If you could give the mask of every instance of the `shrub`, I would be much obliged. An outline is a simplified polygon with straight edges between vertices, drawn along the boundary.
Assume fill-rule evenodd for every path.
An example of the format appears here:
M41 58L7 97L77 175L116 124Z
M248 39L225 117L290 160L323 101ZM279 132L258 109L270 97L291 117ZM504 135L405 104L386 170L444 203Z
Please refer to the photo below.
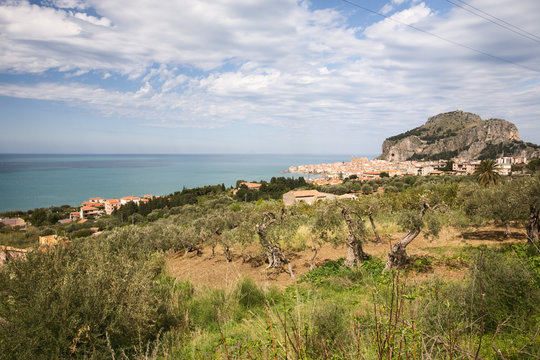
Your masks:
M367 183L362 185L361 190L364 195L368 195L372 193L373 192L373 188L368 184Z
M439 331L441 323L445 323L448 319L442 319L441 316L451 318L455 323L470 324L475 323L478 329L482 317L484 318L485 330L489 332L495 331L499 325L508 319L508 324L514 327L525 328L533 323L532 314L538 314L537 305L540 301L540 291L533 275L526 265L516 255L509 253L505 254L492 250L484 250L483 253L477 254L472 258L470 279L460 283L438 283L434 285L431 294L431 301L424 322L434 331Z
M312 324L313 334L311 339L312 347L316 354L324 354L333 353L335 348L339 346L343 347L348 341L347 333L348 325L346 319L346 312L343 307L333 302L324 303L317 308L316 308L312 316Z
M0 316L3 320L0 326L0 353L6 358L34 359L79 357L84 358L105 358L111 355L109 346L119 352L125 350L128 354L134 345L155 339L161 329L180 321L169 313L170 292L163 291L163 284L156 283L155 278L160 272L164 263L161 255L154 255L139 242L140 238L129 230L115 231L106 238L94 238L83 241L74 241L70 250L59 246L49 248L46 253L38 252L30 253L25 261L12 261L0 268Z
M265 296L262 290L249 278L243 278L237 283L236 292L238 299L239 304L246 308L251 308L263 305L265 302Z

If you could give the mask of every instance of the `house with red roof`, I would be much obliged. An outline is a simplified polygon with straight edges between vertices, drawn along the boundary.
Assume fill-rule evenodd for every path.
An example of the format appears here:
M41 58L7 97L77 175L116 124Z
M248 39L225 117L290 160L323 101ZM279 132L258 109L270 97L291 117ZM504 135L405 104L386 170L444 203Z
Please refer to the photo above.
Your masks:
M317 201L322 200L335 199L337 196L333 194L325 193L320 192L316 190L301 190L293 191L295 190L287 192L283 196L283 201L285 206L290 206L298 202L303 201L310 205L311 205Z
M124 205L128 203L129 202L133 202L138 205L140 201L140 198L135 196L126 196L128 197L124 197L120 198L120 201L121 205Z
M119 199L107 199L105 202L105 213L109 215L113 213L113 212L121 207L121 203Z

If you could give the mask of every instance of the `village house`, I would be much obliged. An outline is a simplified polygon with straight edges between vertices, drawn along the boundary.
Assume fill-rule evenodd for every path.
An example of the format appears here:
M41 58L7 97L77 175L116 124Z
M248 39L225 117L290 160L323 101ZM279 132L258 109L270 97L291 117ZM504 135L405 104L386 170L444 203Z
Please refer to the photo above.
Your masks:
M107 199L105 202L105 212L107 215L111 215L113 212L121 207L121 203L119 199Z
M100 217L103 212L104 211L99 208L94 206L90 206L86 205L88 206L81 206L80 211L80 219L84 219L91 216L94 217Z
M28 252L32 250L33 249L25 249L15 248L10 246L6 246L0 245L0 266L11 259L22 259L26 258Z
M133 202L138 205L141 199L139 197L133 196L126 196L128 197L124 197L120 198L120 201L121 205L124 205L128 203L129 202Z
M65 237L56 235L48 235L46 236L39 236L39 245L42 246L48 246L55 245L61 242L65 242L69 240Z
M89 202L96 203L105 204L106 199L99 197L91 197L93 198L89 198Z
M325 200L334 199L338 197L333 194L323 193L316 190L298 190L296 191L289 191L283 195L283 201L285 206L290 206L298 202L303 201L310 205L314 203L319 200Z
M0 222L8 226L13 227L20 227L21 230L26 230L26 222L21 218L12 218L14 219L8 218L3 218L5 219L0 219Z
M242 182L239 184L239 188L243 185L244 185L249 189L256 189L258 190L261 186L261 184L257 183Z

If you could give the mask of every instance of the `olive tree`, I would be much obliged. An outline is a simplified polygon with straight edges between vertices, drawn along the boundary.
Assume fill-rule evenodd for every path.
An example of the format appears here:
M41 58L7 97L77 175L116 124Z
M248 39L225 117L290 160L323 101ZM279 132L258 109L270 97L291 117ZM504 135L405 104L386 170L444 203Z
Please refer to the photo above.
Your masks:
M359 265L370 256L364 252L362 244L367 240L367 232L363 216L364 214L360 202L353 200L344 200L321 203L316 216L315 229L324 241L328 241L332 235L339 231L340 228L345 224L347 231L345 242L347 249L347 254L344 266L350 266Z
M402 204L406 207L401 211L400 224L406 231L405 235L397 242L390 249L383 272L393 269L403 268L409 262L409 258L406 249L411 242L416 239L423 229L427 227L428 233L432 235L437 236L441 228L441 224L436 212L446 208L445 202L440 202L440 198L435 189L426 188L422 188L408 194L408 200Z

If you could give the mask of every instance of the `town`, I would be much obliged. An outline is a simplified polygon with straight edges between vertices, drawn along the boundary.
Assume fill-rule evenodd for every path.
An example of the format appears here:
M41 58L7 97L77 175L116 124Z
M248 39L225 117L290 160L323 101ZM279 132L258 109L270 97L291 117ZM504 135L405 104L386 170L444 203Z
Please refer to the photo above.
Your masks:
M318 175L314 178L306 181L320 185L337 184L342 183L345 178L352 180L366 181L376 179L387 176L390 177L396 176L415 175L425 176L446 174L457 175L472 175L481 162L480 160L465 160L461 159L451 160L425 161L412 161L394 162L376 159L370 160L365 157L358 157L352 156L350 162L337 162L329 164L306 165L292 166L284 172L298 174L311 174ZM528 162L528 158L516 157L501 157L495 160L497 165L496 171L501 175L509 175L513 172L521 172L523 168Z

